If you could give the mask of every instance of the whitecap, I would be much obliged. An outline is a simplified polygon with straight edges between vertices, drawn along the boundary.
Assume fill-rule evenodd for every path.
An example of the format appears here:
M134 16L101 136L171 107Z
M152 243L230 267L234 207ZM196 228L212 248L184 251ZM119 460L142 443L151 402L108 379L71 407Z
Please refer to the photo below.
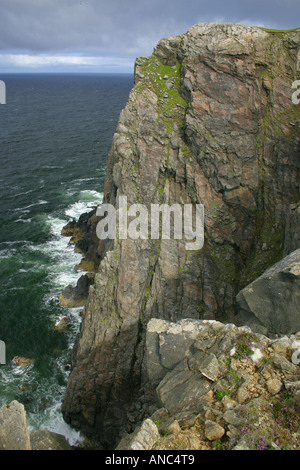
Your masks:
M80 182L90 181L97 180L98 178L98 176L93 177L81 178L73 180L73 184L82 183Z
M94 190L82 190L79 194L78 200L74 203L69 206L65 211L65 215L73 219L78 219L83 213L87 212L96 206L102 203L103 199L103 193L98 192Z
M17 240L13 241L4 241L0 243L2 244L9 245L13 245L17 244L26 245L32 243L27 240Z
M82 258L82 254L74 252L74 246L69 244L70 237L61 236L61 232L67 221L53 216L48 216L46 221L51 237L46 243L40 245L32 246L32 249L44 253L52 261L47 265L48 273L48 280L52 287L50 293L45 297L45 302L48 303L58 298L59 293L70 284L72 285L76 284L82 272L78 272L74 269L76 264L79 264Z
M5 250L0 250L0 259L5 259L9 258L15 254L15 249L3 249Z
M40 168L45 169L63 169L65 168L61 166L49 165L45 165Z
M48 201L43 200L39 200L38 202L22 207L15 208L14 211L29 212L28 208L29 209L38 205L41 205L48 204Z
M70 206L69 207L69 208L65 210L65 214L69 217L73 219L78 219L80 215L87 211L87 207L86 203L82 202L77 202Z
M18 197L22 195L26 195L34 191L34 189L32 189L27 191L21 192L13 196L14 197Z
M18 219L15 221L16 223L20 222L25 223L29 223L33 220L30 218L26 219Z
M84 190L77 194L76 200L70 204L63 214L54 214L45 216L44 220L49 232L49 240L39 245L30 245L29 249L38 250L46 255L50 262L46 264L47 274L47 283L51 286L44 298L44 303L58 305L59 295L69 284L75 286L79 278L84 272L74 270L75 266L81 262L82 254L74 252L74 246L69 244L71 237L61 236L62 229L66 224L69 217L78 218L81 214L90 210L91 206L96 206L102 202L103 194L93 190ZM49 406L41 413L28 413L28 426L30 430L42 428L64 435L72 446L82 441L81 435L69 426L64 420L61 411L61 404L66 385L57 388L57 384L46 384L46 391L44 384L41 384L40 395L44 399L49 397ZM68 309L62 308L53 309L49 319L55 325L63 316L67 316L69 320L69 328L63 332L67 341L67 348L60 357L54 360L57 367L67 383L69 371L66 366L69 362L69 358L82 320L82 307Z

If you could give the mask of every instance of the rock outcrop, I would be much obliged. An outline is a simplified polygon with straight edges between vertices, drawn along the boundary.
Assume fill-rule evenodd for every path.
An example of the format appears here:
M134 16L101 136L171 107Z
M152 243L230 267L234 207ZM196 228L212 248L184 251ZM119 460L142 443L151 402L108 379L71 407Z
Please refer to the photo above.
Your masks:
M99 221L99 218L96 214L96 207L89 212L82 214L77 221L74 219L69 222L62 230L62 235L71 238L69 243L75 247L75 251L81 253L83 257L79 266L75 266L79 270L86 271L90 273L93 273L97 271L101 258L99 252L99 240L96 233L96 226Z
M81 276L78 280L75 287L69 284L60 295L59 298L60 305L66 307L80 307L85 305L89 292L89 287L93 282L93 278L94 276L89 273Z
M72 448L68 443L65 437L59 434L43 429L29 432L27 425L26 411L24 405L15 400L10 403L1 407L0 410L0 450L16 451L41 450L71 450Z
M10 403L0 408L0 450L31 450L30 439L26 421L26 413L23 405L14 400Z
M300 29L284 33L266 31L241 25L208 23L196 25L180 36L162 39L150 57L137 59L135 66L135 84L125 108L121 113L108 158L104 200L118 208L119 196L127 196L128 205L140 203L150 210L151 204L203 204L205 211L205 243L201 250L186 250L185 239L129 239L101 240L96 250L100 264L84 310L81 330L74 349L72 369L63 404L64 417L68 423L101 440L104 446L115 447L121 430L132 431L137 421L147 417L154 398L145 370L144 357L147 322L154 317L174 322L183 318L234 318L236 297L240 291L283 257L284 243L291 243L291 250L299 248L286 232L286 219L291 206L299 202L300 166L299 107L292 104L292 84L300 75Z
M122 439L122 448L129 449L138 433L142 432L147 420L147 438L151 429L152 449L174 449L207 450L216 448L223 449L300 449L300 369L299 344L300 334L271 339L259 334L254 334L249 327L238 327L233 324L224 324L218 321L185 319L174 323L158 319L153 319L148 322L146 348L146 370L156 396L157 409L132 436ZM153 424L157 426L160 435L159 438ZM151 427L148 420L153 422Z
M253 330L257 330L263 332L269 336L273 334L291 334L300 331L300 248L287 256L266 271L257 279L240 291L237 297L237 307L242 318L243 324L249 325Z

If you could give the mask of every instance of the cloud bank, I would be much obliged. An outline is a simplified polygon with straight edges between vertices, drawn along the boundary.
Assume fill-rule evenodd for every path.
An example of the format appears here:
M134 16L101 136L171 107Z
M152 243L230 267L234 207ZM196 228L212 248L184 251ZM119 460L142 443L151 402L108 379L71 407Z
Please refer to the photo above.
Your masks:
M223 0L212 0L208 3L201 0L90 0L1 0L0 9L0 71L21 70L56 70L101 71L106 70L132 71L135 58L142 55L150 55L158 40L165 36L182 34L195 23L211 21L224 22L238 22L250 25L262 25L275 28L286 29L299 26L300 10L299 0Z

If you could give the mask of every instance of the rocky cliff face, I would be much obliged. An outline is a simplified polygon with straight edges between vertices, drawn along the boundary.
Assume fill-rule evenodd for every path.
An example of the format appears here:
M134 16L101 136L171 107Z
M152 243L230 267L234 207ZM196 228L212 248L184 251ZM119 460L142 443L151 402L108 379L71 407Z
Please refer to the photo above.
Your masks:
M203 204L205 211L205 243L201 250L185 250L185 240L119 239L99 242L98 255L101 261L84 310L81 331L74 349L72 370L63 405L65 420L89 434L97 435L105 446L115 446L121 429L130 429L149 407L153 398L144 363L146 329L148 321L154 317L173 322L183 318L233 318L237 293L287 253L298 248L297 238L286 229L286 218L290 225L299 199L300 173L300 107L292 104L292 83L300 76L300 30L281 33L231 24L199 24L190 28L186 34L161 40L150 57L137 59L135 67L135 84L125 108L121 113L108 158L104 202L118 206L119 196L127 196L128 206L139 202L150 209L150 204Z

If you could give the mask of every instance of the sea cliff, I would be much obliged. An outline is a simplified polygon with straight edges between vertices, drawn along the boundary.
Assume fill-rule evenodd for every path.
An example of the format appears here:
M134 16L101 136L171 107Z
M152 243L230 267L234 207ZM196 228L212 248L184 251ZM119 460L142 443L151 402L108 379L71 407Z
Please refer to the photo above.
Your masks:
M129 239L102 240L95 244L96 219L94 213L87 239L92 238L97 269L85 303L81 328L73 351L72 368L63 404L63 412L66 421L105 447L114 448L125 431L131 433L143 419L152 415L158 407L157 396L147 365L147 326L153 318L176 324L183 319L202 321L220 321L240 325L249 323L258 332L273 338L277 335L296 335L299 330L299 247L300 123L300 106L292 103L292 83L300 78L300 30L281 32L235 24L208 23L193 26L183 35L162 39L154 49L152 57L138 58L135 65L135 83L125 107L121 113L108 157L104 201L118 208L119 196L126 196L129 205L139 203L149 208L151 204L202 204L205 211L204 247L200 250L186 250L184 239ZM272 265L276 265L271 292L262 281L252 289L256 303L239 293L263 275ZM277 323L280 289L286 291L286 285L293 294L293 303L289 305L289 295L285 301L285 322ZM260 305L259 295L263 297L268 294L272 307L267 317L250 305ZM292 257L278 267L279 262L286 256Z

